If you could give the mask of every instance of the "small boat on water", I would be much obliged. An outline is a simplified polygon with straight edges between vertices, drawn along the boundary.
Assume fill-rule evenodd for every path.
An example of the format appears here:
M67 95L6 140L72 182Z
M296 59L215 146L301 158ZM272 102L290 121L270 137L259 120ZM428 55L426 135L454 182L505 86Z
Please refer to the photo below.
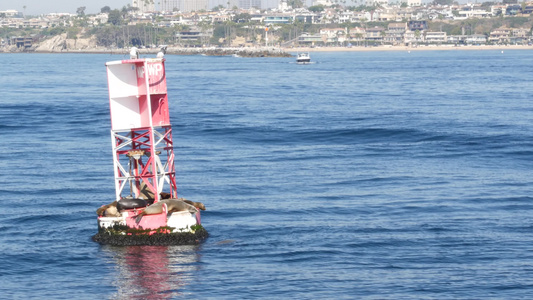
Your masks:
M305 53L298 53L297 56L297 63L300 64L305 64L310 63L310 57L309 53L303 52Z

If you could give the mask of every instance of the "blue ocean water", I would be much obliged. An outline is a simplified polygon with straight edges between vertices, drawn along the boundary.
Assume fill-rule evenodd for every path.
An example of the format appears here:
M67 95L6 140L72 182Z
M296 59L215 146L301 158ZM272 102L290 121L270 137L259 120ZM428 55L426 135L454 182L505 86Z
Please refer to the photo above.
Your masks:
M427 51L311 53L313 64L297 65L294 58L247 58L168 55L166 65L171 118L176 146L176 163L179 195L207 205L201 220L211 236L200 246L144 247L100 246L89 239L97 232L95 208L114 199L109 112L105 61L124 59L124 55L94 54L0 54L0 188L2 203L0 213L0 294L2 298L87 299L385 299L529 299L533 293L533 111L533 51L479 51Z

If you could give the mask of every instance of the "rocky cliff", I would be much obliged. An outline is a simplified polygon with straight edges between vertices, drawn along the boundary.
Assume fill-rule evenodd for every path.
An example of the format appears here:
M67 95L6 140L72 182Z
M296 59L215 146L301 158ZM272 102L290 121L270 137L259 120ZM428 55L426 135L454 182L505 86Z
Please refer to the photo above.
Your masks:
M33 47L32 47L35 52L47 52L80 51L88 51L93 50L97 48L96 42L96 38L94 36L89 38L84 38L68 39L66 33L64 34L58 35L42 41Z

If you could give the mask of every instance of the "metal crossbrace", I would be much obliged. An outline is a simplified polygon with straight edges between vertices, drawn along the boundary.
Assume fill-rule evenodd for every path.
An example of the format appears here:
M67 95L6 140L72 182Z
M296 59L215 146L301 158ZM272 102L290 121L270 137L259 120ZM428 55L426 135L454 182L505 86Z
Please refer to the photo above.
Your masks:
M158 194L163 191L164 183L167 182L171 187L171 193L176 197L176 185L174 171L174 161L173 145L170 126L164 126L164 133L152 128L152 130L155 142L152 148L150 141L150 128L144 128L137 131L133 130L127 133L127 134L111 131L114 155L113 158L115 170L115 176L116 198L120 199L122 193L127 184L136 181L141 180L153 191L155 188L147 179L154 176ZM157 151L166 151L167 155L167 161L163 164L160 157L155 153L150 155L147 162L143 164L142 160L136 160L142 171L140 175L135 175L130 173L132 161L132 158L128 159L128 166L126 169L119 160L130 150L138 150L143 149L140 147L146 147L151 149L158 149ZM153 164L155 173L149 170ZM146 132L138 133L141 130L146 130ZM161 143L164 145L158 147Z

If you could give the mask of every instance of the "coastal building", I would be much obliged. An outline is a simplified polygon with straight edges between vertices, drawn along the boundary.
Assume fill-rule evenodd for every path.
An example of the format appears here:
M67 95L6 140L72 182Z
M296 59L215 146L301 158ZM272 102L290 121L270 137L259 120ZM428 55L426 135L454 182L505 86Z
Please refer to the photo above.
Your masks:
M511 5L507 6L506 11L505 9L505 14L509 16L514 16L520 13L522 9L521 5L517 4L513 4L515 5Z
M528 36L527 38L528 33L528 29L526 28L513 28L511 33L510 42L512 44L526 44L528 41Z
M295 15L295 20L302 23L316 24L320 22L320 16L316 14L310 13L301 13L303 14L299 14Z
M7 10L3 11L0 11L0 15L3 15L8 18L23 18L23 13L15 10Z
M320 34L316 34L302 33L298 38L298 42L300 45L307 46L314 46L319 44L324 43L322 36Z
M238 7L241 9L261 8L261 0L239 0L238 3ZM286 2L282 2L285 3L286 5Z
M364 21L372 19L371 18L370 13L368 12L345 10L337 13L337 22L340 23L356 23Z
M355 18L354 19L355 13L354 11L346 10L348 11L343 11L338 14L338 21L339 23L343 23L354 22Z
M520 37L524 38L527 37L529 30L528 28L512 28L511 31L512 36L515 37Z
M466 10L461 10L456 13L462 18L466 19L469 18L485 18L491 15L492 13L488 11L481 9L470 9Z
M23 27L26 28L48 28L50 24L50 23L47 19L39 18L33 18L29 19L24 19L23 23Z
M447 40L449 44L456 44L454 45L462 44L466 44L467 35L451 35L449 36L448 36Z
M319 30L319 32L322 37L322 40L327 44L331 44L344 43L347 39L347 29L345 28L324 28Z
M153 12L155 11L155 5L154 0L132 0L132 7L136 8L138 9L138 13L142 13Z
M420 41L415 32L408 30L404 33L404 41L403 41L405 45L412 45ZM420 34L419 35L420 37Z
M499 28L490 32L489 41L495 43L509 43L512 32L513 31L509 28Z
M432 32L429 31L425 32L425 41L429 43L436 43L438 44L447 42L447 36L446 32Z
M461 44L470 45L482 45L486 44L487 40L486 36L482 34L475 34L471 35L451 35L447 37L447 43L449 44L453 44L457 45Z
M284 12L285 12L292 9L292 7L284 0L280 0L278 4L277 11ZM249 0L243 0L246 1L251 1Z
M366 30L366 39L372 41L383 41L383 35L385 34L385 30L383 27L379 26L374 26L376 27L368 28Z
M10 44L13 45L14 45L18 48L26 48L24 49L30 48L33 44L34 40L33 37L22 37L18 36L20 37L12 37L11 40Z
M408 22L408 27L410 31L423 31L428 29L428 26L427 21L423 20L419 20L415 21L413 20Z
M369 6L384 6L388 5L388 0L366 0L366 5Z
M264 17L262 14L252 14L250 17L250 22L255 23L263 23Z
M356 44L359 45L363 42L364 42L366 34L366 30L364 28L360 27L354 27L349 30L349 37L351 42Z
M496 16L504 14L507 6L505 5L492 5L490 9L491 14L493 17Z
M264 23L265 25L276 24L291 24L293 21L293 17L292 15L284 14L272 14L270 15L266 15L264 18Z
M105 13L101 13L93 16L88 16L88 22L94 26L96 26L100 24L106 24L108 21L108 17L109 15Z
M227 14L216 14L218 15L213 15L211 16L211 20L212 24L221 24L231 20L231 15Z
M212 30L204 30L196 26L192 26L190 29L177 32L175 37L178 44L199 44L197 43L205 44L209 39L212 35Z
M390 32L394 33L398 33L402 34L406 32L408 30L407 23L403 22L399 23L389 23L387 29Z
M378 12L377 10L378 14L376 17L378 21L386 22L387 21L395 21L396 19L396 9L388 8L384 8L386 9L380 9Z
M466 40L466 44L475 45L482 45L486 44L487 40L487 38L485 35L481 34L474 34L466 37L465 42Z
M333 5L333 2L330 0L316 0L312 2L313 7L314 6L318 6L320 5L325 7L329 7Z
M530 5L526 5L522 11L523 14L532 14L533 12L533 5L529 4Z
M186 12L200 11L203 10L208 11L208 0L160 0L160 10L164 12L171 12L175 11ZM143 0L133 0L136 1L145 1ZM154 0L149 0L152 1ZM230 3L232 2L227 2Z
M178 2L179 6L180 7L178 7L181 12L191 12L196 11L207 10L208 1L206 0L182 0Z
M335 23L336 19L338 18L337 16L337 12L335 9L331 8L326 8L321 14L321 23L324 24L331 24Z
M161 0L160 5L160 10L164 12L172 12L176 10L178 10L178 0Z
M384 39L384 42L391 44L396 45L400 44L404 42L404 35L408 28L407 27L407 23L389 23L386 32Z

